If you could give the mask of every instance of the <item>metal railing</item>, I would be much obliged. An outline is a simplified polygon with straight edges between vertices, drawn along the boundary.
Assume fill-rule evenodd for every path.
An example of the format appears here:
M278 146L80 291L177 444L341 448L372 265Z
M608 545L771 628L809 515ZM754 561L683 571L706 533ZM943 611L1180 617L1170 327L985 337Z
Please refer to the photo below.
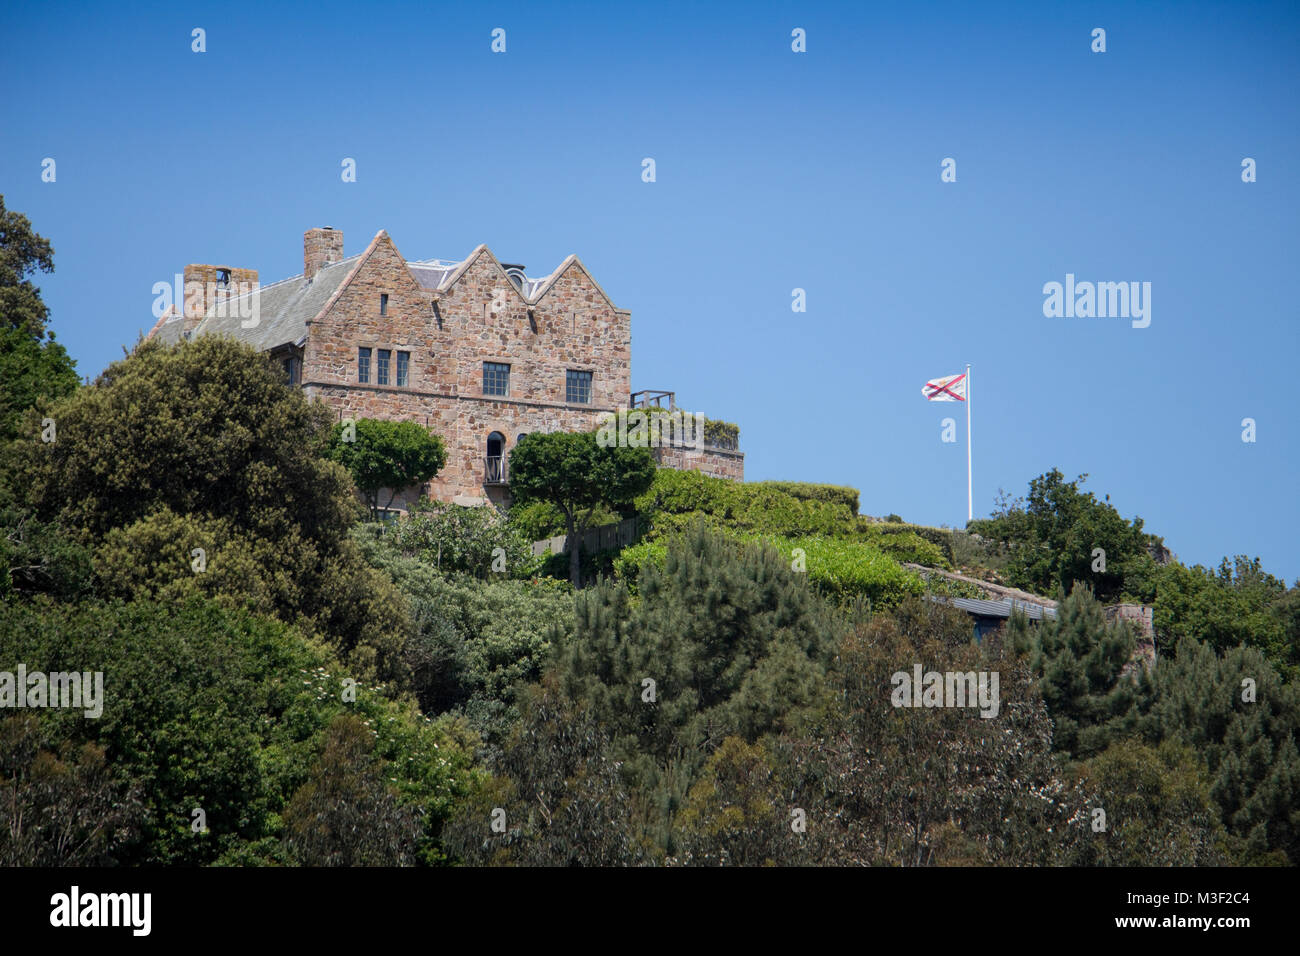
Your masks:
M486 456L485 461L485 476L484 483L488 485L508 485L508 459L504 456Z
M666 398L670 410L675 409L675 392L663 390L643 390L629 394L630 408L644 408L653 406L662 408Z

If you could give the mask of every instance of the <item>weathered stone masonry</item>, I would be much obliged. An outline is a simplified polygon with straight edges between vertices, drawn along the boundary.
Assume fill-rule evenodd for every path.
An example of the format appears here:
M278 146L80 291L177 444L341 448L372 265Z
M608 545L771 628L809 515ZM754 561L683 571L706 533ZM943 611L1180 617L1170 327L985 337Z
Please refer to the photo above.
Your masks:
M631 381L630 312L615 306L576 256L569 256L549 277L527 278L520 267L502 265L484 245L459 262L405 260L385 231L379 232L360 256L344 259L342 232L324 227L304 234L304 275L260 288L238 316L255 306L256 322L218 315L208 302L202 321L169 312L149 334L169 343L197 334L229 334L267 352L305 392L337 408L339 417L366 417L416 421L426 425L447 444L448 462L425 491L435 498L467 503L508 501L508 477L502 464L521 435L536 431L593 429L603 414L628 406ZM743 480L743 453L734 450L658 448L659 463ZM506 396L484 394L484 362L509 365L509 387ZM591 373L590 402L567 402L566 374L571 371ZM390 355L389 384L377 383L377 359L382 349ZM358 381L359 348L371 349L369 382ZM396 385L397 353L410 353L407 383ZM207 276L227 267L190 266L185 275ZM244 279L252 270L230 270Z

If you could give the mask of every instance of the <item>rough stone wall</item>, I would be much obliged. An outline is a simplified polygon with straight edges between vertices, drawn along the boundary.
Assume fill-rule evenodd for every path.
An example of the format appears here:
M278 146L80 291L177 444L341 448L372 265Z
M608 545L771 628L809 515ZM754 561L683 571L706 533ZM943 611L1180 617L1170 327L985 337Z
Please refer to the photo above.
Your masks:
M744 481L744 453L706 447L701 450L689 447L660 446L653 449L656 462L659 466L682 470L694 470L710 476L739 481Z
M425 424L444 440L449 460L430 485L433 498L471 503L486 499L504 503L508 489L484 484L487 437L495 430L504 436L506 457L521 434L537 431L580 430L594 428L597 415L625 404L630 390L630 315L612 308L578 264L572 262L532 310L497 262L483 249L451 287L440 295L418 285L389 237L382 232L356 267L356 273L308 330L302 379L306 391L334 406L341 417L366 417L416 421ZM376 353L372 351L371 380L367 385L357 381L357 347L392 350L391 382L395 381L397 351L411 352L408 386L375 384ZM482 367L484 360L511 364L509 396L485 396L482 391ZM565 370L572 368L593 371L591 404L565 403ZM380 316L380 294L388 294L387 316Z
M1132 660L1125 666L1123 673L1127 674L1140 665L1149 671L1154 666L1156 659L1156 638L1153 622L1153 607L1148 605L1131 604L1106 605L1104 612L1107 621L1126 621L1134 625L1137 632L1137 638Z
M343 235L341 231L328 227L308 229L304 235L304 278L309 279L313 278L320 268L327 264L341 261L344 257L343 252Z
M232 298L257 287L259 274L257 270L205 264L190 264L185 267L183 274L183 331L187 333L193 330L202 320L212 305L222 298ZM229 283L224 288L218 284L218 273L223 270L229 272Z

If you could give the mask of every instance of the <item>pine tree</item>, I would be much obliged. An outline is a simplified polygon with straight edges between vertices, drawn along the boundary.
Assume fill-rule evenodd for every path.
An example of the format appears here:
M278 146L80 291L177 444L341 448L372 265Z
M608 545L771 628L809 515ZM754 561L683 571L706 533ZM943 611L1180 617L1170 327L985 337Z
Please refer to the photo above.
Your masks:
M1295 741L1300 728L1300 692L1293 683L1285 683L1259 650L1242 646L1218 656L1210 645L1187 639L1179 643L1177 656L1160 660L1154 678L1155 698L1141 725L1150 738L1183 742L1203 756L1212 778L1211 794L1230 833L1244 841L1243 851L1246 862L1267 862L1280 850L1293 864L1300 863L1300 758Z
M1122 674L1135 648L1135 636L1127 624L1106 622L1103 610L1087 585L1077 586L1058 608L1057 617L1032 624L1022 615L1014 615L1007 629L1008 640L1018 652L1027 653L1030 669L1040 677L1041 691L1054 725L1053 748L1079 760L1102 751L1118 734L1134 726L1139 695L1139 679Z
M802 576L791 572L788 561L767 545L742 544L698 526L670 545L663 570L649 564L642 570L635 602L622 584L607 582L578 595L576 633L562 651L560 670L565 693L586 703L597 721L611 734L613 755L624 763L624 776L653 802L660 817L655 836L666 853L673 853L667 822L683 802L702 765L729 735L752 744L765 734L786 730L823 693L825 669L833 654L835 629Z

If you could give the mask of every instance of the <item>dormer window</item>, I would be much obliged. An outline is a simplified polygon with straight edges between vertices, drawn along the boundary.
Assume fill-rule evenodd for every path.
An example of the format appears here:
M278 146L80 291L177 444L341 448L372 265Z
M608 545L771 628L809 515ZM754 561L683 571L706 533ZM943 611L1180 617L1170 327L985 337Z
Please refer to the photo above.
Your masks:
M512 283L519 291L523 292L526 279L523 266L515 264L502 264L508 277Z

